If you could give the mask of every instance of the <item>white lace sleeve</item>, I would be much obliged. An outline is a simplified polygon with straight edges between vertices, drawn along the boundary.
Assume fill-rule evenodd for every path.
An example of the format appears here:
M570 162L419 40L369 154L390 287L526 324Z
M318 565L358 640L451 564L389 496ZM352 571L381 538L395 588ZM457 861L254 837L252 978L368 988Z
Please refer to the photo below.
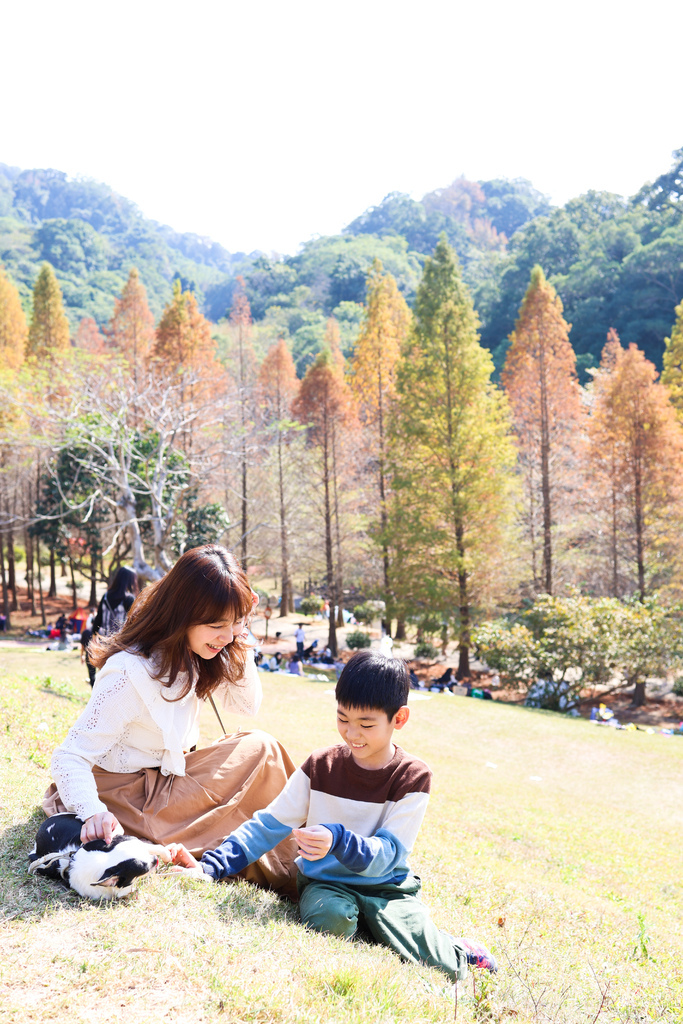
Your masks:
M106 806L99 798L91 768L125 735L130 724L144 714L144 704L124 673L119 670L105 666L98 677L95 689L87 706L69 732L64 742L53 754L51 765L53 778L66 809L84 820L96 813L107 811Z
M221 686L217 692L221 703L225 710L231 712L248 717L254 717L258 712L262 699L262 689L261 682L251 651L248 655L243 679L238 683L231 685Z

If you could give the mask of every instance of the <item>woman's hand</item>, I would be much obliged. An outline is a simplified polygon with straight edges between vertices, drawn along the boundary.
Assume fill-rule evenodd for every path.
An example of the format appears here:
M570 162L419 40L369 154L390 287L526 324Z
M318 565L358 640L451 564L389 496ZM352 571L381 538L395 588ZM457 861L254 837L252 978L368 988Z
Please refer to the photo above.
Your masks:
M293 829L292 833L299 845L299 853L304 859L312 861L321 859L328 854L333 842L333 833L323 825L316 825L301 829Z
M109 811L97 813L89 817L84 823L81 830L80 837L81 842L84 843L98 839L104 840L105 843L109 844L114 836L123 834L124 830L114 815Z

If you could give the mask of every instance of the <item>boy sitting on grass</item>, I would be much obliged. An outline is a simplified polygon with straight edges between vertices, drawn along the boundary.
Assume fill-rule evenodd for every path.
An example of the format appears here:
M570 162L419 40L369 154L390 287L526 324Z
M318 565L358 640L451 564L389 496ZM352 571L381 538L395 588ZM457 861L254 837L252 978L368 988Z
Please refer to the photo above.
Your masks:
M352 939L361 923L378 943L387 945L405 960L440 968L453 982L466 976L468 965L496 971L496 962L484 945L462 938L455 939L435 926L419 896L421 883L409 868L408 859L424 816L430 792L431 771L424 762L392 743L393 730L404 728L409 718L408 698L409 680L404 662L366 649L355 654L346 665L336 685L337 726L344 743L314 752L288 781L280 796L226 838L219 848L204 854L199 865L183 846L171 847L176 865L205 872L215 881L236 874L292 833L299 844L298 874L301 920L308 928Z

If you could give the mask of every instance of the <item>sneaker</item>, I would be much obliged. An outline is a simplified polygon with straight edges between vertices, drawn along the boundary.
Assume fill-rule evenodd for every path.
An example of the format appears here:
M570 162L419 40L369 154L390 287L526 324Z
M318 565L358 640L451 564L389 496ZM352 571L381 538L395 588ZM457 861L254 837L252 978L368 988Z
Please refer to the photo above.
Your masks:
M480 969L485 969L493 973L498 971L497 963L493 955L483 944L470 939L460 938L457 943L465 948L468 966Z

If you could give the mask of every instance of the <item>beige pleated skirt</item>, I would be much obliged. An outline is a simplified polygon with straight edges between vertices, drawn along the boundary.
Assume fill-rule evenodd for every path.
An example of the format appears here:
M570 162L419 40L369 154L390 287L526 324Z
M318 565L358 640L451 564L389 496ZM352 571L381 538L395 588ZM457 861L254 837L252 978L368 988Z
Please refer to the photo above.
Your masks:
M154 767L130 773L113 773L95 766L93 772L100 798L128 834L163 845L170 842L183 843L197 859L207 850L217 848L225 837L267 805L280 793L296 768L286 751L276 739L264 732L255 729L225 737L208 747L186 754L186 776L163 775ZM291 836L238 874L248 881L296 899L296 841ZM45 795L42 809L49 816L66 810L53 782Z

